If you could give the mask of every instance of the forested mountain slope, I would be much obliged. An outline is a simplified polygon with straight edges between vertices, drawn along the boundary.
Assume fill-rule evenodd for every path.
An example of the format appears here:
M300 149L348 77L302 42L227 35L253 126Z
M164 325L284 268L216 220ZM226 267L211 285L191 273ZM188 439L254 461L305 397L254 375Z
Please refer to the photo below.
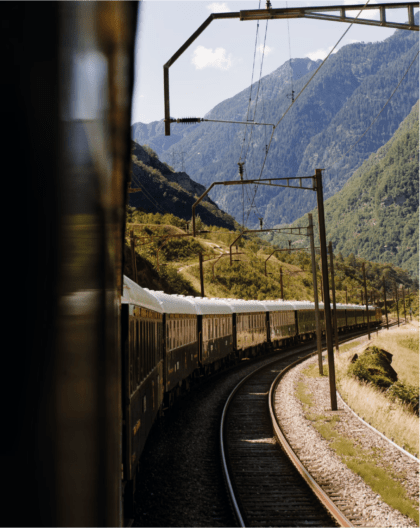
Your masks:
M410 113L389 141L375 153L370 156L354 174L343 189L325 203L325 212L327 239L332 241L336 252L341 251L344 256L353 254L371 261L391 263L409 271L413 277L418 277L419 255L419 102L417 102ZM280 237L274 235L264 237L274 243L281 243ZM298 225L307 225L307 214L294 224ZM318 211L313 211L315 219Z
M360 137L377 115L406 71L418 51L418 32L399 30L386 40L375 43L356 43L345 46L329 58L284 119L276 129L262 177L312 175L315 168L326 168L343 155ZM203 123L195 125L173 125L171 137L163 136L163 122L146 125L139 123L132 126L133 138L142 143L147 143L154 147L162 159L171 164L173 152L183 151L186 170L192 178L207 187L214 181L238 179L237 163L240 159L245 130L245 126L217 123ZM324 193L327 198L338 192L361 164L389 140L418 99L418 61L415 61L403 82L372 128L349 154L324 173ZM257 91L259 99L254 121L277 123L290 104L291 78L293 73L295 95L299 93L318 65L307 58L289 61L263 79L258 93L256 82L252 91L251 117L253 115ZM315 193L260 187L247 225L255 225L259 216L264 216L266 227L286 222L290 223L315 206ZM254 127L251 138L249 125L241 159L246 152L246 178L254 178L259 176L270 133L270 127ZM248 88L237 95L217 105L206 117L214 119L245 120L247 115L249 92ZM237 187L215 188L211 195L218 205L235 217L238 221L242 220L242 191ZM253 192L248 188L244 205L246 211Z
M191 180L185 172L176 172L168 165L160 161L156 153L149 146L142 146L132 141L132 176L131 189L142 189L137 192L129 194L129 205L146 212L163 214L168 213L175 215L185 220L191 220L192 206L197 198L205 192L205 187ZM196 209L197 215L208 224L232 229L236 226L233 218L219 209L219 207L207 196Z

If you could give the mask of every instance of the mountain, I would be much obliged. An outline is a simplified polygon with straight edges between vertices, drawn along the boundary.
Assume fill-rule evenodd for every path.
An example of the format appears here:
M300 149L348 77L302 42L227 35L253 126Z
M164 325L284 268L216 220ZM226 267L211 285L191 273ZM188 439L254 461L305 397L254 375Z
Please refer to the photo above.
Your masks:
M132 141L131 149L132 165L132 176L131 189L141 189L139 192L129 192L129 205L138 209L152 213L169 213L186 220L191 220L192 206L199 196L205 192L206 188L195 182L184 172L176 172L168 165L160 161L156 153L149 146L142 146ZM236 224L233 218L221 210L210 198L206 197L196 208L196 213L205 224L234 229Z
M398 29L392 36L381 42L371 43L355 43L345 46L329 58L275 130L262 177L288 177L314 174L314 169L333 166L324 172L324 197L328 198L338 192L366 159L390 139L419 97L418 76L418 60L414 63L393 97L367 134L349 153L344 154L361 136L378 114L403 76L418 50L418 33ZM162 160L172 163L172 154L183 152L186 171L197 181L207 187L214 181L238 179L238 161L246 159L246 178L259 178L272 127L255 126L251 132L251 126L219 123L203 123L192 125L172 124L170 137L163 136L163 121L145 125L137 122L132 128L133 138L155 148ZM258 102L254 118L256 122L277 123L289 106L292 78L295 95L304 87L319 64L307 58L288 61L272 73L262 78L259 90L258 83L253 83L249 118L253 117L258 93ZM268 227L283 223L290 223L315 206L315 193L259 186L248 222L249 227L256 225L258 216L264 216L264 225ZM254 191L247 186L243 205L241 188L236 187L218 187L210 194L218 205L238 220L242 220L243 208L248 211ZM246 121L250 87L240 93L216 106L205 117L215 119Z
M353 175L342 190L325 202L325 214L327 241L332 240L335 252L341 252L345 256L353 254L368 260L391 263L409 271L413 277L418 277L419 269L419 102L417 102L410 113L389 141L375 153L371 155ZM274 243L281 243L281 237L275 235L264 237ZM307 215L296 221L294 225L307 225ZM313 211L314 220L317 218L317 211Z

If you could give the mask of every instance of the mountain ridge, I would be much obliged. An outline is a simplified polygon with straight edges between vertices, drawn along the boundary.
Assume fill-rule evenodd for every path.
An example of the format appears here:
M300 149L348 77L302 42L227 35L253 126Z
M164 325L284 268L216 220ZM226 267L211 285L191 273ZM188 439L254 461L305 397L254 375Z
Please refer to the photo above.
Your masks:
M281 176L312 175L315 168L324 168L334 162L356 142L376 116L403 75L417 51L418 36L399 29L385 41L374 43L355 43L345 46L331 56L276 130L262 176L266 178ZM186 170L195 180L207 187L214 181L238 179L237 161L241 159L241 149L250 144L246 157L246 178L258 178L269 136L268 127L254 127L251 138L249 133L244 139L244 126L218 123L205 123L187 126L172 125L173 136L167 138L159 135L164 122L155 122L149 125L133 124L133 134L147 135L142 141L153 145L163 160L170 162L172 150L183 150ZM372 129L352 151L324 174L324 197L328 198L340 190L352 174L371 154L388 141L418 99L418 63L416 63ZM307 193L285 190L276 192L259 189L248 223L250 227L256 225L258 216L263 216L266 226L292 222L315 205L315 197ZM289 105L291 65L288 61L262 80L259 105L255 117L256 121L277 122ZM248 87L235 96L218 104L208 113L206 117L241 120L246 120L249 95ZM218 205L239 220L242 214L242 191L238 188L216 189L210 194ZM309 79L318 64L308 59L299 59L309 66L309 73L305 70L299 78L293 80L296 95ZM253 193L248 191L245 208L249 208ZM251 108L252 114L257 90L253 89ZM274 73L283 80L277 83Z

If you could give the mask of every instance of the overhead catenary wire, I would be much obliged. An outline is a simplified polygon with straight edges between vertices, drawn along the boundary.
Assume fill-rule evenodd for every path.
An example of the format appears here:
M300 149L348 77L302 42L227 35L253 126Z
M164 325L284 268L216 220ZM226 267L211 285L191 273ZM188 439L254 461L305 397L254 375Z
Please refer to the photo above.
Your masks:
M310 83L311 83L314 78L337 47L346 35L355 22L353 21L344 32L337 42L325 58L321 63L307 82L300 91L296 98L291 103L276 124L271 134L267 150L263 160L263 162L260 173L258 179L261 179L262 174L264 169L275 131L278 126L286 116L292 107L294 105ZM358 13L355 18L356 20L363 11L366 6L368 5L370 0L367 0L365 4ZM249 217L248 214L247 221ZM255 201L255 194L254 199Z
M252 98L252 92L253 80L254 76L255 62L257 47L258 37L259 25L259 21L257 21L256 35L255 39L254 50L253 65L252 70L250 90L246 119L247 123L249 120L249 116ZM240 154L239 161L243 160L242 159L242 155L245 142L246 138L247 126L245 128L243 141L242 142L241 152ZM260 9L261 0L259 2L259 7Z

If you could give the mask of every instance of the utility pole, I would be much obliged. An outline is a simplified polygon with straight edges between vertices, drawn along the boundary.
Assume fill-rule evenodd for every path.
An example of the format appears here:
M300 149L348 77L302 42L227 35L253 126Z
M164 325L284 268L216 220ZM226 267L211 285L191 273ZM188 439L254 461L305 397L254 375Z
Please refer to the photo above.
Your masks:
M322 342L321 329L319 307L317 285L316 263L315 258L314 234L313 231L313 221L312 214L308 214L308 218L309 222L308 232L310 240L311 256L313 281L314 297L315 311L316 333L317 343L318 357L319 373L322 377L323 375Z
M280 281L281 293L281 297L283 301L284 299L283 282L283 276L282 267L280 267Z
M404 283L402 288L403 294L403 301L404 311L404 315L405 323L407 323L406 309L405 302L405 288Z
M332 243L330 240L329 245L330 258L331 278L331 282L333 301L333 311L334 319L333 317L334 327L335 343L335 347L338 352L339 348L338 337L337 318L336 301L335 288L334 267L333 258L333 254Z
M366 307L367 323L368 333L368 337L369 341L371 339L370 332L369 311L368 304L367 288L366 284L366 280L365 263L363 263L363 274L364 286L366 302Z
M396 281L394 278L394 286L395 294L396 304L397 312L398 328L399 326L399 314L398 291L396 283Z
M203 256L201 252L199 254L198 252L199 259L199 263L200 279L201 293L201 297L205 297L204 292L204 287L203 268Z
M321 169L315 169L315 175L318 212L319 232L322 272L324 296L324 311L326 335L328 360L330 389L331 407L332 411L337 411L336 383L335 374L334 354L332 337L331 318L331 312L329 292L328 270L327 247L326 241L325 220L323 192L322 181L322 173Z
M387 305L386 292L385 277L383 277L383 282L384 300L385 313L386 317L387 328L389 331L389 325L388 316Z
M408 293L408 299L409 307L410 317L410 321L412 321L412 317L411 300L411 291L409 288Z

